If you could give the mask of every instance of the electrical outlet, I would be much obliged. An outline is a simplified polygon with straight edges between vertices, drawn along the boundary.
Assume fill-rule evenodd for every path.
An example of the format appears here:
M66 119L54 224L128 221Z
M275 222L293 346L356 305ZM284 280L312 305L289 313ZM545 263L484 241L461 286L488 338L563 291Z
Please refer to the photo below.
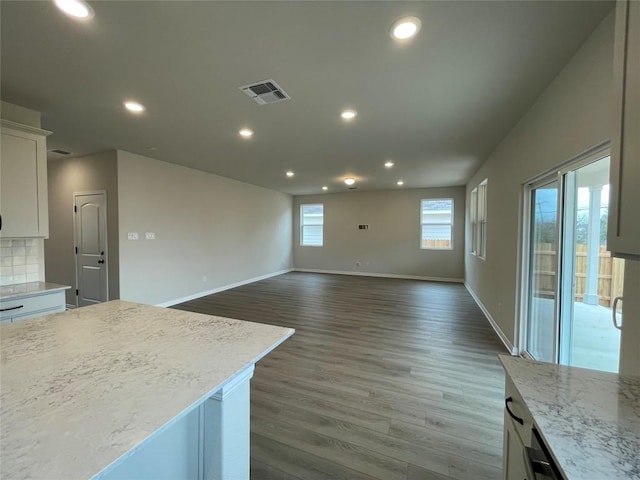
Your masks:
M129 232L128 235L128 240L138 240L138 233L136 232Z
M153 232L146 232L145 235L145 239L148 240L154 240L155 238L155 233Z

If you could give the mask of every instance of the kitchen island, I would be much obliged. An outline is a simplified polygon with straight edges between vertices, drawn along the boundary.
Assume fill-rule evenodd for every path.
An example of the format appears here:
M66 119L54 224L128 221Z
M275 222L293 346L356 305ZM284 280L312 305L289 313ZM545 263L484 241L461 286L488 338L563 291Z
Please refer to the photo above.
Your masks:
M522 460L522 453L508 451L514 442L508 443L508 431L527 447L531 446L531 429L536 428L558 467L563 478L567 480L624 479L640 479L640 377L624 375L540 362L502 355L500 359L505 369L507 384L507 406L505 414L505 474L508 479L513 478L520 480L525 477L518 471L517 462Z
M0 326L1 344L0 399L1 405L0 476L9 479L157 478L241 479L249 476L249 383L255 363L294 333L291 329L120 301L113 301L67 312Z

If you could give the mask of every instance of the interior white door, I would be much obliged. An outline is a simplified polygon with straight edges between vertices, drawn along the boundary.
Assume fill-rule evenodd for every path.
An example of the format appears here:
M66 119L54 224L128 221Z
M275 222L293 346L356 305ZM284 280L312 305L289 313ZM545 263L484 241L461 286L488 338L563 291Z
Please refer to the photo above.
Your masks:
M77 306L81 307L107 301L108 297L107 239L106 204L106 193L101 192L97 193L74 193L74 222L75 226Z

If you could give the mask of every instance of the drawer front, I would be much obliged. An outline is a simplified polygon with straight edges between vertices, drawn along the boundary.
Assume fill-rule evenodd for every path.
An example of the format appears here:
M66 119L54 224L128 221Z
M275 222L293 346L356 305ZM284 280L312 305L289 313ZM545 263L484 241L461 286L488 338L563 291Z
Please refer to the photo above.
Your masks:
M47 313L60 311L64 311L65 305L64 291L53 291L55 292L0 301L0 321L8 319L13 319L17 317L31 316L35 316L40 313Z

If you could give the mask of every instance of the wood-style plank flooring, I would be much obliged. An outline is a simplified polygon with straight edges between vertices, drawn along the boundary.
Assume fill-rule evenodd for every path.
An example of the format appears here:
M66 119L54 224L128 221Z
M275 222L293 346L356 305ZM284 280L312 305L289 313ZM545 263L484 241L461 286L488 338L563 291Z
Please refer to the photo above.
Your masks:
M251 385L251 467L253 480L294 479L396 480L497 479L501 477L503 374L496 355L506 351L472 298L461 284L293 272L178 305L174 308L295 328L297 333L258 364Z

